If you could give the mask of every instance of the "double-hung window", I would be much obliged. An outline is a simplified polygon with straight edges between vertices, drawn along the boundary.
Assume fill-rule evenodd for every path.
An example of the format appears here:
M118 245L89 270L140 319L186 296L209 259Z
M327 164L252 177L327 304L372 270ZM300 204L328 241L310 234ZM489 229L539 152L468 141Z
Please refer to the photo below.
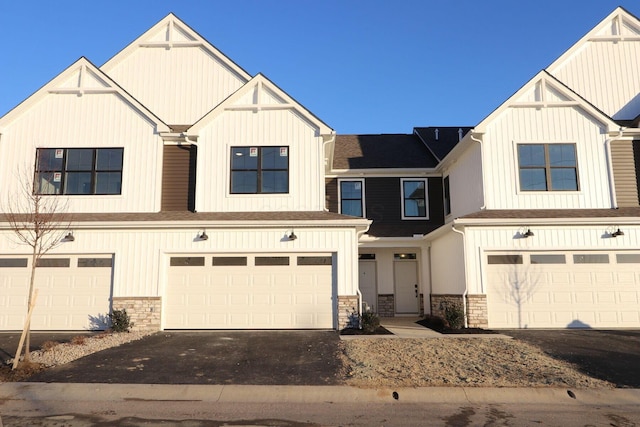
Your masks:
M38 194L59 195L102 195L121 194L122 180L123 148L42 148L37 150L36 166L34 184L34 192Z
M364 217L365 213L364 208L364 180L339 180L340 202L340 213L347 215L360 217Z
M401 179L402 199L402 219L428 219L427 191L426 186L427 182L426 179Z
M270 146L266 147L231 147L231 194L256 194L289 193L289 148L285 146Z
M578 191L578 176L577 171L576 148L575 144L561 144L521 144L517 145L518 151L520 191Z

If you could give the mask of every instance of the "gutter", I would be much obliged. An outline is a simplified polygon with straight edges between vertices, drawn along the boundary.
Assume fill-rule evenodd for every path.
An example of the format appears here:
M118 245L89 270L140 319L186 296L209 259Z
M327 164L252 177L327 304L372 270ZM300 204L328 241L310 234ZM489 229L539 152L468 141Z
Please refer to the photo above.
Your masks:
M465 283L463 295L463 303L464 323L464 327L467 328L468 326L467 305L466 301L468 292L468 271L467 264L466 241L466 237L464 231L459 230L455 228L455 224L452 224L452 231L461 235L463 240L463 245L464 267L464 279Z
M611 142L623 139L622 138L624 128L620 127L617 136L612 137L605 140L605 149L609 181L611 196L611 203L613 209L618 209L617 197L615 187L615 182L612 162L611 149Z

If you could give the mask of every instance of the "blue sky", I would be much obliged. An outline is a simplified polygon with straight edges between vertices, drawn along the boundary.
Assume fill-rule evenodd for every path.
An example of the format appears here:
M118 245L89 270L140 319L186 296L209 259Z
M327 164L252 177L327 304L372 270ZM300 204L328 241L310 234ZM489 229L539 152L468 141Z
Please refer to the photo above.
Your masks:
M640 3L636 0L484 0L358 0L276 1L148 0L70 1L2 0L0 4L0 36L3 41L0 56L0 117L14 107L83 55L98 67L171 11L253 76L260 71L341 134L356 133L411 133L413 126L474 126L539 71L547 66L619 5L640 17Z

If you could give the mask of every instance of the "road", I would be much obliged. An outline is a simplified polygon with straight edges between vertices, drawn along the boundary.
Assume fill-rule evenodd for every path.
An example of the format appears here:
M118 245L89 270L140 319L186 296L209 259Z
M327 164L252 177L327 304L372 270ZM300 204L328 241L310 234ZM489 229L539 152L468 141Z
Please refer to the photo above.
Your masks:
M44 427L125 426L160 426L209 427L241 425L246 426L283 426L287 427L310 426L479 426L631 426L640 425L640 405L598 406L531 404L469 404L377 402L347 403L229 403L158 401L120 401L116 402L98 401L53 401L45 402L5 401L0 410L3 427L40 426Z

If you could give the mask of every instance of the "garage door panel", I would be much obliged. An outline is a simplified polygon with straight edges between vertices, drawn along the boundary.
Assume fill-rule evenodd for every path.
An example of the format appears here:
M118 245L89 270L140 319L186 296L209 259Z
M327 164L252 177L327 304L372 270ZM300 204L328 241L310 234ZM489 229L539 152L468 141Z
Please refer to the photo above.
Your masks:
M530 327L640 327L640 265L636 264L616 262L616 252L601 251L593 255L582 252L575 258L572 252L555 252L568 261L566 264L530 265L530 252L517 252L524 259L523 264L516 265L486 264L487 290L487 302L489 313L489 327L499 328ZM595 263L596 258L609 259L609 263ZM527 281L514 281L514 277L519 280L524 271Z

